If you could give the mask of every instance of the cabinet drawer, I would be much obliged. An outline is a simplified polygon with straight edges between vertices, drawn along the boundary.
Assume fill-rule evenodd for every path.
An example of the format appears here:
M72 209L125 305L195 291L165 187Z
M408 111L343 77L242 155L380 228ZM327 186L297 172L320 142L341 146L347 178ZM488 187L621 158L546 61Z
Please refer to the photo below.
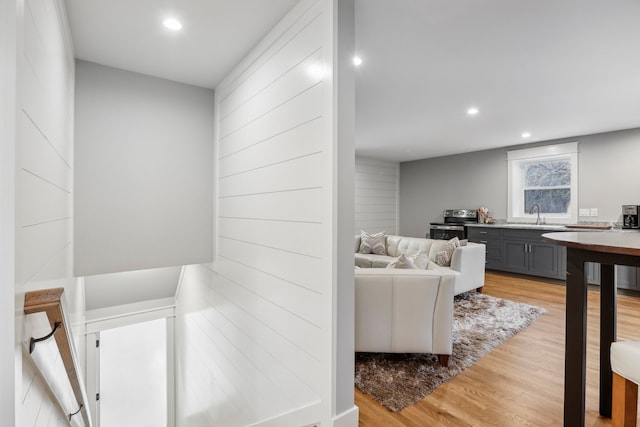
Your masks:
M478 243L481 240L487 240L490 238L501 238L503 230L498 228L478 227L468 227L467 231L467 235L468 239Z
M506 239L515 239L522 240L522 239L530 241L538 241L543 242L541 235L549 231L532 230L520 229L503 229L503 237Z

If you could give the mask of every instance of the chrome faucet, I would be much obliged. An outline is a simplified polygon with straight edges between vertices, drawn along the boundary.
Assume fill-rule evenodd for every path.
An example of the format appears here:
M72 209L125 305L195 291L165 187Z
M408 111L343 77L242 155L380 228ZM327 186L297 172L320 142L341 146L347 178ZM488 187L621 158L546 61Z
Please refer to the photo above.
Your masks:
M537 208L537 214L536 225L539 225L540 223L540 208L539 204L535 203L537 204L532 205L529 211L529 214L533 214L534 207L535 208Z

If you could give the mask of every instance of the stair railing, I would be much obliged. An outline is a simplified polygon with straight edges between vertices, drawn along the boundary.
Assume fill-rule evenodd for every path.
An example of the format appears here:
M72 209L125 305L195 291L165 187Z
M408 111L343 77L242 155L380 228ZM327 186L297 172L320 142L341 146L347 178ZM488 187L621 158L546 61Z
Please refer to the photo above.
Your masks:
M73 342L71 331L65 317L62 301L63 287L26 292L25 296L24 313L29 314L44 312L52 329L50 333L40 338L31 338L29 344L29 354L33 353L38 343L54 337L67 378L72 390L77 405L73 408L64 407L60 396L56 396L60 405L67 414L70 422L75 415L80 415L86 427L92 427L87 401L87 396ZM56 380L47 377L39 365L38 367L48 383ZM52 390L58 389L48 384ZM82 424L74 420L75 425Z

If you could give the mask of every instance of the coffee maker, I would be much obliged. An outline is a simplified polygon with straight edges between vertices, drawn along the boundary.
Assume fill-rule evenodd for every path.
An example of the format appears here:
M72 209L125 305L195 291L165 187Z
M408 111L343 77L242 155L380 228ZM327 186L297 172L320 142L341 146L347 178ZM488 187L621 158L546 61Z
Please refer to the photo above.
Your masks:
M622 229L639 229L640 227L639 215L640 211L640 205L622 205Z

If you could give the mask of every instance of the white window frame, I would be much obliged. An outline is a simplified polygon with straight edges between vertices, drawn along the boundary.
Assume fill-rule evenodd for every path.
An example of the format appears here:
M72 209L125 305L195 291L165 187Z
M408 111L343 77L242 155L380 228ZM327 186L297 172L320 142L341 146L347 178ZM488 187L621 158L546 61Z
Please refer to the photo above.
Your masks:
M508 205L507 222L536 223L537 213L530 214L524 211L524 176L522 165L527 162L538 160L569 159L571 163L571 183L570 187L571 197L567 214L558 216L559 215L540 214L546 223L557 224L575 224L578 220L578 141L561 144L509 151L507 153L508 187Z

